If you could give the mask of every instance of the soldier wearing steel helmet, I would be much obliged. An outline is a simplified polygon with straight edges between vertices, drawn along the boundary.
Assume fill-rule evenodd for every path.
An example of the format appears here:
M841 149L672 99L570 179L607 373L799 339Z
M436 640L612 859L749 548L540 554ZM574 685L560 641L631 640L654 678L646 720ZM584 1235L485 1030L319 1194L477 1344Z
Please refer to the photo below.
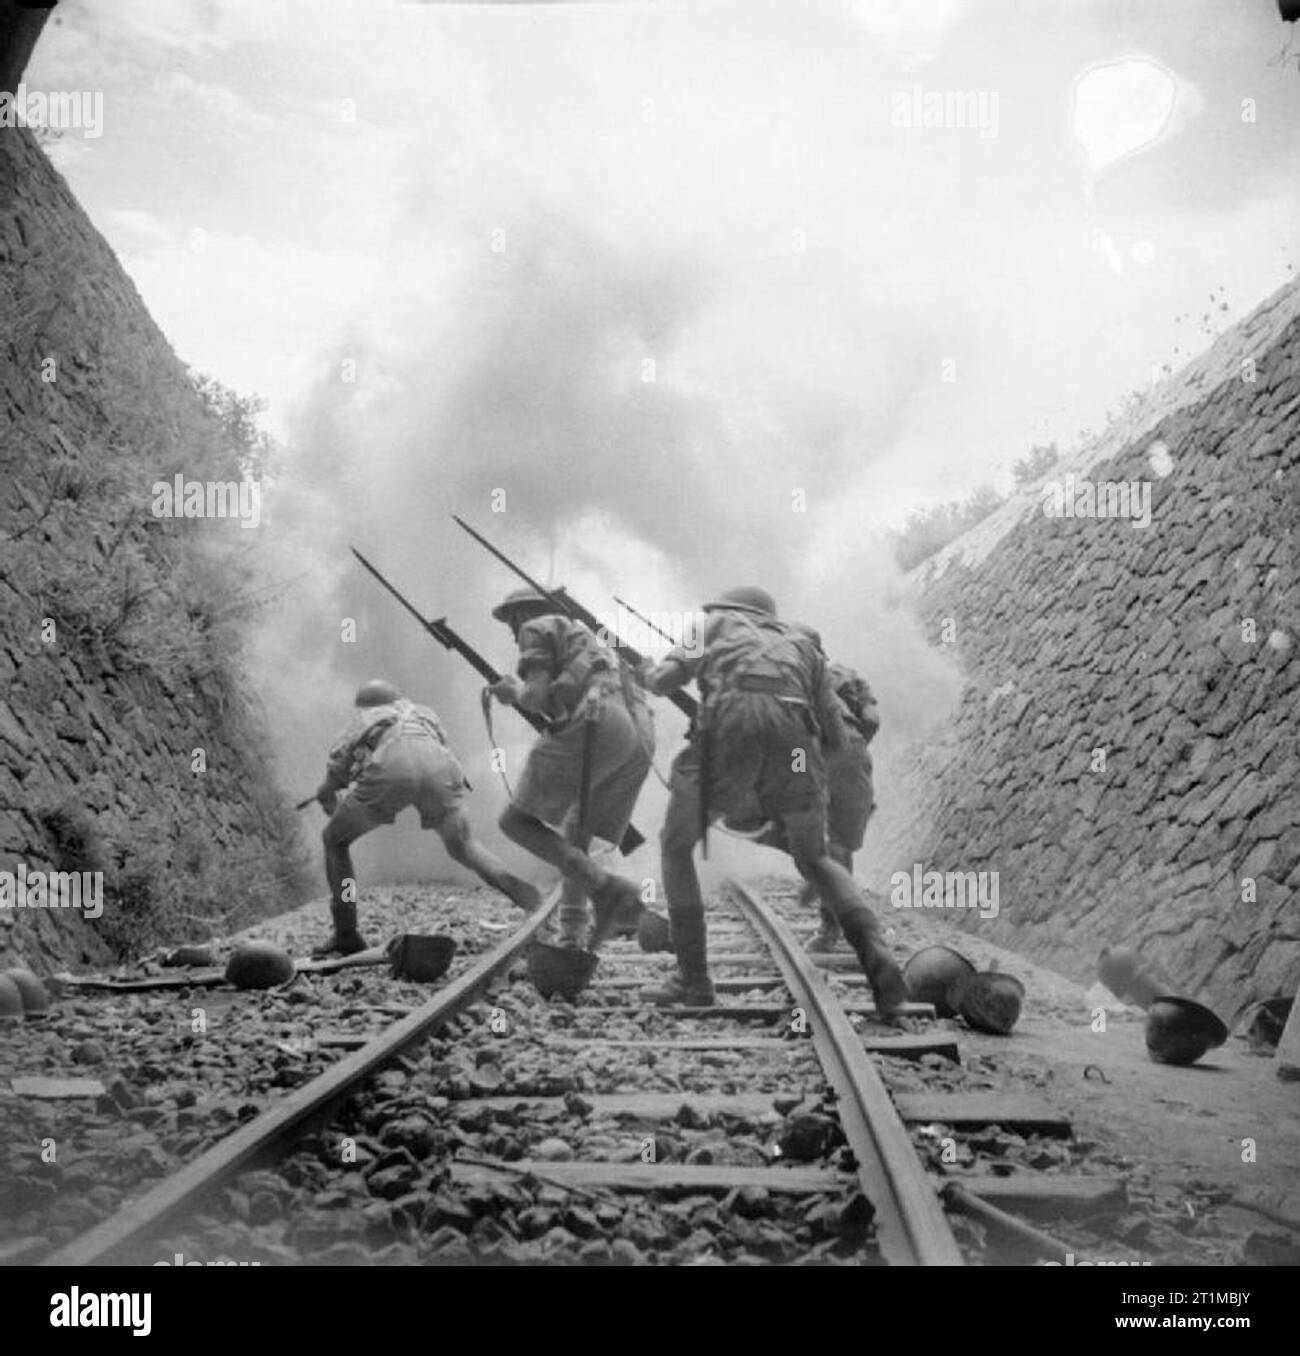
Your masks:
M643 692L626 676L614 651L587 627L563 614L549 596L526 587L513 590L491 614L510 628L519 648L517 676L505 677L491 688L497 699L549 718L551 727L534 743L510 803L498 821L504 834L563 873L564 883L559 913L560 945L596 950L616 927L634 926L643 909L638 884L603 870L587 853L593 837L617 844L623 835L652 762L654 743L652 720ZM589 934L588 897L594 906L595 920Z
M826 839L826 755L843 749L847 736L822 653L805 634L778 620L774 599L759 587L729 589L704 607L706 618L697 647L673 649L645 678L652 691L666 693L695 678L701 694L701 718L691 742L673 763L670 800L661 837L663 875L678 973L661 989L646 991L647 1000L665 1005L709 1005L714 997L707 966L706 930L701 891L691 854L709 819L748 816L754 805L774 824L799 869L828 903L861 962L882 1015L890 1017L907 998L901 972L881 939L879 925L846 870L830 854Z
M853 668L843 664L827 661L829 682L839 704L847 739L843 748L826 757L828 790L827 823L828 849L832 857L852 875L852 855L862 847L867 823L875 809L872 757L868 745L880 727L877 704L866 682ZM821 927L808 946L810 952L832 952L842 934L832 907L824 899L820 907ZM820 633L803 622L792 624L807 635L824 655ZM805 887L804 902L810 902L815 893L810 883Z
M373 680L360 687L355 697L356 715L329 753L326 775L317 792L317 799L330 818L323 831L326 873L330 888L333 934L313 955L352 954L367 948L358 928L355 880L349 846L377 826L390 823L406 807L417 808L423 828L437 830L450 856L529 912L540 904L538 889L507 870L503 863L474 839L462 803L468 786L437 715L430 708L411 703L388 681ZM340 804L339 793L350 785L351 789Z

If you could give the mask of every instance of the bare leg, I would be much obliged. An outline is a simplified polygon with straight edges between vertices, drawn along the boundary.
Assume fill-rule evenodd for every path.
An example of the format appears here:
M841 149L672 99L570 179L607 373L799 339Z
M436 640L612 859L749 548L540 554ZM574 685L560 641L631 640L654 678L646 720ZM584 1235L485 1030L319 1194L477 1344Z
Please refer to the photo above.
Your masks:
M842 933L832 908L823 900L820 905L821 929L823 938L832 946ZM828 845L829 853L833 860L842 866L851 878L852 874L852 855L847 848L830 841Z
M504 834L520 846L551 865L590 894L599 893L614 876L600 867L582 850L541 821L508 805L500 816L499 826Z
M374 826L368 815L346 799L330 818L322 833L326 874L331 894L331 912L334 929L333 937L320 950L323 955L338 949L345 954L365 949L365 943L359 934L355 875L350 853L350 845Z
M798 861L800 872L815 885L826 906L830 908L846 939L857 955L872 988L881 1017L890 1017L907 999L906 987L899 969L883 940L879 923L857 888L850 874L827 852L823 857Z
M562 884L559 912L560 944L581 945L586 936L590 918L586 892L579 883L569 877L565 877ZM580 852L588 853L592 834L579 831L576 806L565 819L565 839Z
M677 973L664 987L644 992L646 1000L663 1005L711 1005L714 997L707 964L707 930L701 889L692 854L699 839L698 783L688 777L672 776L672 793L660 839L662 871L674 950L677 956Z
M498 858L474 839L466 815L459 809L448 814L438 827L438 831L450 856L460 864L473 871L485 882L510 898L513 903L528 913L540 906L541 896L537 888L510 872Z
M617 921L635 922L643 908L639 888L635 882L602 869L586 852L541 821L509 805L498 820L501 830L510 839L557 869L564 877L591 898L596 910L596 925L590 943L592 950L598 949Z

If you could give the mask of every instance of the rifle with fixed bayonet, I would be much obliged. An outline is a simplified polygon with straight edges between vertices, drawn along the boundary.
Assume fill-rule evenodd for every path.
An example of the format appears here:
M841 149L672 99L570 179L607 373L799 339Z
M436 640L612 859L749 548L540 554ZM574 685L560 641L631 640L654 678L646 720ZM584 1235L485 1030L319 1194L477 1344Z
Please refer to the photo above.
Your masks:
M445 617L432 620L425 618L393 584L353 546L352 553L363 567L416 619L426 632L446 648L462 656L490 686L501 681L502 675L477 651L448 625ZM618 847L622 855L629 855L646 841L633 825L628 826ZM551 722L538 713L516 706L518 713L539 733L548 733Z
M649 618L617 595L613 595L614 601L632 616L643 623L648 629L654 632L671 644L677 643L671 635L656 624Z
M571 597L564 588L547 589L462 519L453 513L453 520L491 554L527 584L568 616L607 641L623 661L639 671L645 663L645 656L612 634L596 616ZM697 720L698 704L690 694L680 690L664 694L691 721Z

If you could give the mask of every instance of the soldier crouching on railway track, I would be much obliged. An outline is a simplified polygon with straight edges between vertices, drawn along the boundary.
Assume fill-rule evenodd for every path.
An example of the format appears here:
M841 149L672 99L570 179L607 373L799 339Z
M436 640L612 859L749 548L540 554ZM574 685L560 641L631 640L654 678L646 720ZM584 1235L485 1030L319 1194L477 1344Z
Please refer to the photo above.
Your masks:
M601 869L587 853L593 836L616 844L621 840L652 762L654 743L652 720L643 692L625 676L616 654L585 626L562 614L552 599L527 587L513 590L491 615L508 625L519 647L518 678L504 678L490 689L498 700L550 718L552 725L531 748L523 774L499 823L504 834L563 873L564 880L559 917L561 945L597 949L616 927L634 926L644 907L636 883ZM595 907L595 925L588 939L588 896Z
M873 765L868 745L880 726L877 704L865 680L850 666L828 661L827 669L831 687L838 702L846 734L846 745L836 753L827 753L826 766L828 789L827 824L828 852L852 876L852 855L862 847L867 824L876 807L873 785ZM811 953L831 952L842 935L832 907L824 900L820 904L821 929L806 947ZM795 628L807 634L824 656L820 633L803 623L794 623ZM816 894L811 882L805 885L803 900L808 904Z
M842 751L848 739L821 652L805 634L777 620L775 603L763 589L744 587L729 590L704 607L707 618L696 650L674 649L646 676L647 686L658 694L673 690L694 678L700 688L701 708L697 732L673 764L670 800L661 837L663 877L679 970L662 989L646 991L646 1000L663 1005L711 1006L715 995L708 975L706 928L701 890L691 854L711 821L721 816L746 816L755 804L771 820L800 871L826 901L863 966L881 1016L890 1017L908 998L902 975L881 938L879 925L845 868L829 854L826 838L826 777L824 754Z
M474 840L462 803L468 785L437 716L430 708L413 704L383 679L365 683L356 694L357 715L330 751L326 776L317 791L317 799L330 818L322 833L334 933L313 955L352 954L367 949L358 927L355 882L349 849L353 842L379 825L392 823L398 812L413 805L419 811L422 828L437 830L450 856L529 913L541 903L537 888L508 871L502 862ZM352 789L340 805L337 794L351 783Z

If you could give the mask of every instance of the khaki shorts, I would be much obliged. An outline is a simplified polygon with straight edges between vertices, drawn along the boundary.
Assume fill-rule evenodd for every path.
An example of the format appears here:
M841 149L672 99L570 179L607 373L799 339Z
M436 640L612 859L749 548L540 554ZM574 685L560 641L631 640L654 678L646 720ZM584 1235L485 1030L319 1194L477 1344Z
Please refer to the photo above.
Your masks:
M610 844L619 842L631 818L639 792L650 769L654 745L653 728L648 710L638 703L635 720L621 699L611 696L603 699L592 754L587 830ZM543 734L532 747L511 804L517 810L558 828L579 801L586 720L579 719L557 734Z
M409 807L417 808L423 829L437 829L448 815L461 807L468 788L460 765L449 749L432 739L400 739L381 746L338 810L349 809L350 823L366 829L392 823L398 813Z
M709 821L722 817L741 823L751 822L757 814L776 823L783 848L800 859L818 859L826 852L826 771L820 745L797 710L779 706L766 698L753 698L764 703L760 713L749 710L746 703L738 703L719 713L711 728L711 761L709 784ZM671 798L663 839L680 847L683 833L694 843L699 816L700 748L694 741L674 761L671 777ZM795 770L796 750L802 750L802 768Z

